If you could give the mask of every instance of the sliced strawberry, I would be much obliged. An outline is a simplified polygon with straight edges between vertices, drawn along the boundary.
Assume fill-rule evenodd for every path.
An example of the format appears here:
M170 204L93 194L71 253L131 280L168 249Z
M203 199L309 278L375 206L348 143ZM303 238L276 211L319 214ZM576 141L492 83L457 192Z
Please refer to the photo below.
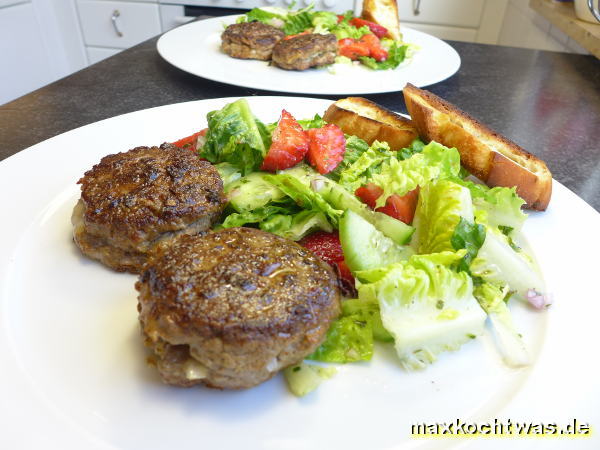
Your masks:
M403 196L401 196L394 194L387 198L385 206L376 209L376 211L384 213L401 221L407 224L411 224L413 220L418 200L419 188L417 188L409 192Z
M367 26L373 34L379 38L384 37L388 33L388 29L376 23L359 18L354 18L349 21L349 23L357 28L361 28L363 26Z
M372 34L366 34L359 39L359 42L365 45L369 50L369 56L373 58L377 61L385 61L388 57L388 53L386 49L382 47L381 43L379 39L376 35Z
M367 204L370 208L374 209L376 205L376 200L380 197L383 192L383 189L373 183L369 183L359 188L355 191L355 195L360 198L363 203Z
M332 266L337 268L337 272L340 278L350 283L350 286L354 286L354 279L350 271L345 262L339 237L337 232L330 233L322 231L318 231L301 239L298 243L311 251L320 258Z
M325 174L330 172L336 168L339 163L343 160L346 146L346 142L343 131L336 124L328 124L321 128L315 128L307 130L309 141L309 148L307 156L310 164L317 169L320 174Z
M298 243L304 247L310 250L323 260L332 265L336 262L344 259L340 241L337 232L333 232L317 231L301 239Z
M195 151L197 150L197 142L199 136L205 136L209 128L202 129L198 132L172 143L173 145L182 149L187 149Z
M294 166L303 160L309 149L309 140L307 135L301 126L291 114L284 110L282 110L281 118L272 134L272 143L262 164L261 170L270 171L274 171L286 169Z
M345 38L338 41L338 54L349 58L353 60L357 60L360 56L369 56L370 52L367 45L351 38Z
M352 287L354 284L354 278L350 270L344 260L341 261L337 261L336 263L338 271L339 277L343 280L350 282Z

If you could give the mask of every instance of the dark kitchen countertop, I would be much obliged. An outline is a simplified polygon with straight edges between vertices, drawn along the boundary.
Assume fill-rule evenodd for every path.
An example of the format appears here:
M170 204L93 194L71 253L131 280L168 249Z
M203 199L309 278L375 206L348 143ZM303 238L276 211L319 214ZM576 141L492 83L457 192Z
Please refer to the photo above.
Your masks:
M461 55L462 63L460 71L449 79L426 88L450 102L546 161L555 178L600 211L600 60L590 56L456 42L449 42ZM92 66L0 107L0 160L41 141L78 127L110 117L146 108L192 100L234 96L273 95L277 93L221 84L190 75L171 66L158 55L154 38ZM365 96L395 111L406 112L402 92Z

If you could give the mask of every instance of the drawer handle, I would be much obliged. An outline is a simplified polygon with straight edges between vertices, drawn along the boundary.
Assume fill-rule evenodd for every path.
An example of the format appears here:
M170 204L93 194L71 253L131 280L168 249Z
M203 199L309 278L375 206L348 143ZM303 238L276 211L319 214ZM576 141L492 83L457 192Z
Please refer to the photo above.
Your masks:
M588 6L590 10L594 16L599 22L600 20L600 3L598 3L598 10L595 9L593 4L593 0L588 0Z
M417 16L420 14L420 6L421 0L413 0L413 13L416 17Z
M115 32L116 33L118 37L122 37L123 35L118 26L117 20L120 15L120 14L119 10L114 10L111 16L112 25L113 25Z

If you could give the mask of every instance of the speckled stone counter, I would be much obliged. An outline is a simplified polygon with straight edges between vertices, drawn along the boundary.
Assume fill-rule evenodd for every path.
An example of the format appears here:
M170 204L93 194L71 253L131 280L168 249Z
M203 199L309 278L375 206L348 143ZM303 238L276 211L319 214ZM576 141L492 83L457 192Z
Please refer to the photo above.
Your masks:
M600 60L590 56L464 43L450 42L463 59L460 71L449 79L426 88L455 105L546 161L555 178L600 211ZM156 51L155 38L0 107L0 160L38 142L86 124L124 113L156 106L199 99L236 96L273 95L277 93L237 87L210 81L185 73L163 61ZM401 92L366 96L395 111L406 112Z

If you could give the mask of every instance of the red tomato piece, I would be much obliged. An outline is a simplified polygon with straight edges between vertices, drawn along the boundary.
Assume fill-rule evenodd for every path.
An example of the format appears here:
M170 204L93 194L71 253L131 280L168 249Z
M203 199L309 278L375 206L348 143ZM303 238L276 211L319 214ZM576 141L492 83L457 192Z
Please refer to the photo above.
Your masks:
M387 28L384 27L376 23L359 18L353 18L348 22L352 25L360 29L363 26L367 26L374 35L380 38L384 37L388 32Z
M383 189L373 183L369 183L359 188L355 191L355 195L360 198L363 203L367 204L370 208L375 209L376 204L376 200L380 197L383 192Z
M189 149L195 151L197 150L197 142L199 136L205 136L209 128L202 129L198 132L172 143L173 145L182 149Z
M380 62L386 60L388 57L388 52L382 46L380 41L378 37L373 34L369 34L362 36L358 41L362 43L369 49L369 56Z
M284 37L283 40L288 40L293 38L299 36L312 33L310 32L312 31L306 30L304 31L296 34L290 35Z
M353 60L357 60L360 56L369 56L370 52L367 45L359 41L355 40L351 38L345 38L338 41L338 54L349 58Z
M274 171L286 169L294 166L303 160L309 149L309 140L307 135L301 126L291 114L284 110L282 110L281 118L272 134L272 143L261 166L261 170L270 171Z
M334 170L344 157L346 146L346 140L343 132L336 124L328 124L321 128L315 128L307 130L309 139L308 162L321 174L325 174Z
M417 188L409 192L403 196L401 196L394 194L387 198L385 206L376 209L376 211L382 212L407 224L411 224L413 220L418 200L419 188Z

